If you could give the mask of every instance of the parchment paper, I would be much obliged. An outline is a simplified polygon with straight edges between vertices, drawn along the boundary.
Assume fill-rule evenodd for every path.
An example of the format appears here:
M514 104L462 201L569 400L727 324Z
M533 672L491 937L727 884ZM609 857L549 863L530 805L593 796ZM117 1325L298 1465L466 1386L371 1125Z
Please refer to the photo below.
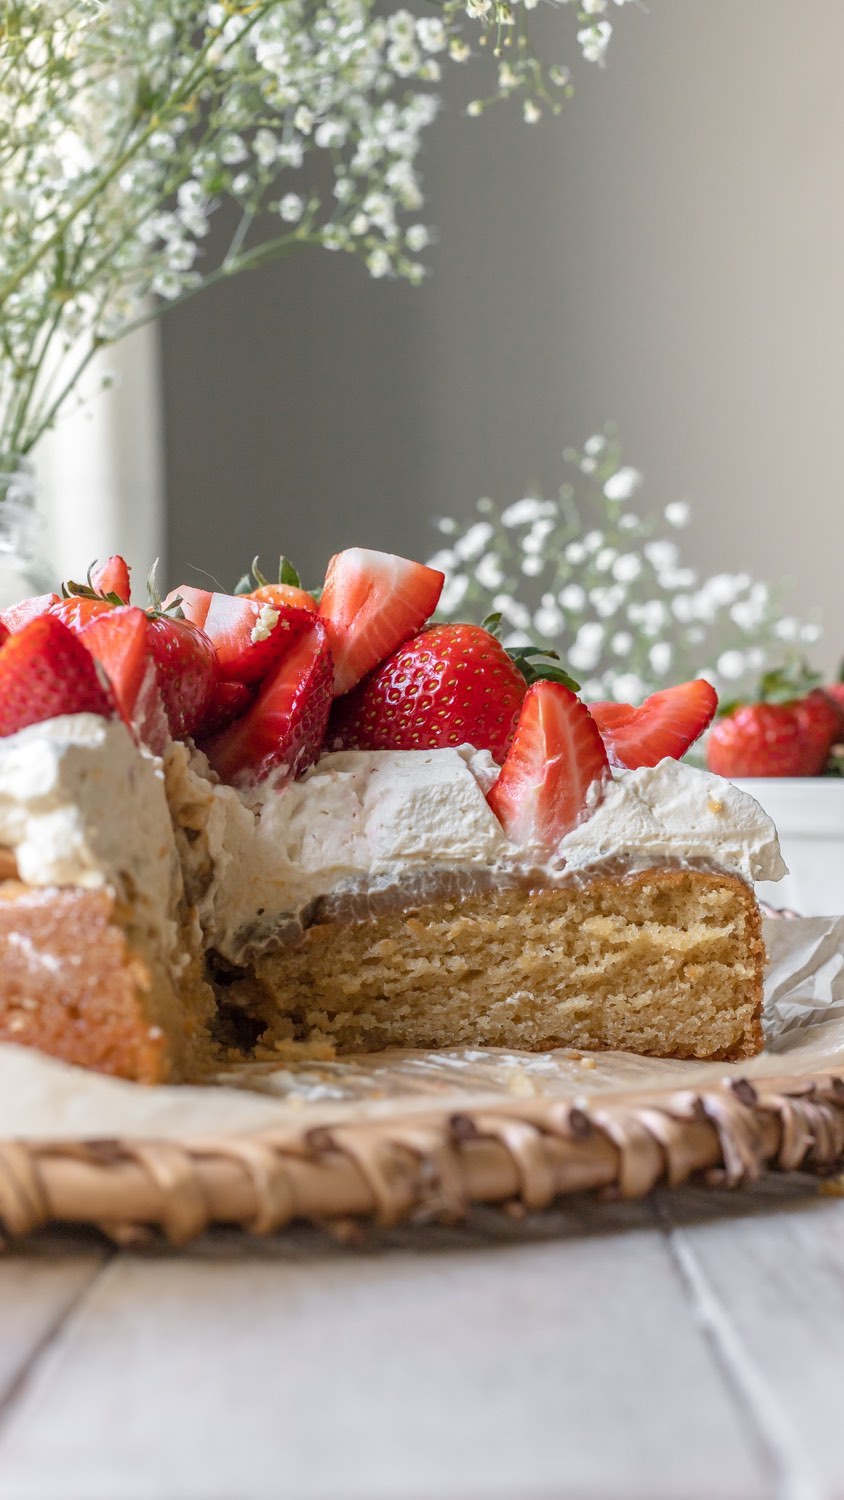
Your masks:
M616 1052L594 1053L586 1060L563 1052L510 1054L499 1050L470 1050L427 1053L393 1051L329 1063L248 1064L229 1071L207 1087L145 1087L101 1077L10 1044L0 1044L0 1139L74 1139L112 1137L185 1138L334 1122L437 1107L458 1109L471 1097L473 1104L510 1095L563 1097L582 1100L599 1093L684 1087L735 1077L756 1077L844 1070L844 917L765 920L765 935L769 956L765 1002L766 1050L756 1058L733 1065L649 1059Z

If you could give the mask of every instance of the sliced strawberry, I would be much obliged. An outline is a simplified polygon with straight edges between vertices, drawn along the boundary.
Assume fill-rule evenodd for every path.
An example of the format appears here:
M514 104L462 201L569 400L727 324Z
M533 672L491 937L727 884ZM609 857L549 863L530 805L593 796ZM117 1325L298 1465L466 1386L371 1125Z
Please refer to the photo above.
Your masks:
M154 660L159 684L171 732L174 738L181 739L194 734L203 724L213 693L218 674L217 658L213 644L202 629L185 620L176 619L162 614L148 618L148 648Z
M104 669L109 679L121 714L137 733L140 740L156 754L163 754L168 738L168 724L149 641L149 621L144 611L133 606L123 606L97 616L81 632L79 638Z
M109 612L115 607L109 600L99 597L73 595L59 600L50 606L49 612L75 633L79 633L94 619L101 615Z
M305 632L298 637L267 679L252 707L236 723L201 745L222 780L235 784L250 784L264 779L274 771L292 778L316 760L321 749L332 699L333 670L324 623L314 616Z
M0 615L0 620L10 633L14 634L20 631L34 619L44 614L54 605L60 602L58 594L53 593L29 598L6 608Z
M550 851L588 813L588 792L595 783L602 784L611 774L602 737L587 707L561 682L540 681L527 690L510 752L486 800L512 841L521 845L539 845Z
M91 586L95 593L103 595L115 595L125 604L129 604L131 595L130 569L125 560L119 555L114 555L91 571Z
M172 608L178 603L186 619L197 626L204 627L213 596L211 591L186 585L182 585L171 591L166 597L162 607L166 611Z
M483 627L467 624L446 624L427 628L404 644L354 688L334 703L327 739L330 749L424 749L471 744L477 749L487 749L502 763L509 747L526 690L525 679L499 642Z
M59 619L44 613L7 640L0 653L0 736L8 736L30 725L68 714L89 713L109 718L114 716L114 704L91 655Z
M344 693L354 686L362 677L420 629L436 608L444 581L443 573L403 558L358 547L336 554L329 563L319 613L325 622L334 663L336 695Z
M250 708L255 698L255 691L243 682L218 679L202 723L198 731L203 737L216 734L230 725Z
M215 645L221 676L226 679L250 684L260 682L286 651L291 641L306 630L312 619L311 612L286 606L280 608L248 597L212 593L210 603L202 628Z
M717 708L718 698L714 688L703 678L659 691L645 699L641 706L600 702L589 705L589 709L603 737L612 763L630 769L655 766L665 757L679 760L710 724Z

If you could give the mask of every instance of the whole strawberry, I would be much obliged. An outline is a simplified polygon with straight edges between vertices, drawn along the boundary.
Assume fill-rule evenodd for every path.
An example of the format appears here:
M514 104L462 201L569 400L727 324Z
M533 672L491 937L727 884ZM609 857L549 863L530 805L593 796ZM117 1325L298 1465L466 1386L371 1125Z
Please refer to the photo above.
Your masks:
M819 775L824 768L832 745L837 738L839 721L835 708L820 690L811 690L802 697L783 702L760 701L739 704L715 721L707 742L706 757L709 770L728 778L778 777L802 777Z
M60 620L45 613L6 640L0 649L0 737L9 736L28 726L64 715L88 713L107 718L115 716L115 705L107 685L91 655L75 636Z
M471 743L476 749L488 749L500 764L507 756L526 689L525 678L498 640L480 625L446 624L429 627L401 646L356 687L335 702L327 736L327 749L431 749Z

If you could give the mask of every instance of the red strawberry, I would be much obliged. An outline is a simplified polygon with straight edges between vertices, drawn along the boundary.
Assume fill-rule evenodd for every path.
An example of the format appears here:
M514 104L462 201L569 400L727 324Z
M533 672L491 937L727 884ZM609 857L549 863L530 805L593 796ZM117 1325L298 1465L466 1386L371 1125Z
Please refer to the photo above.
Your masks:
M77 634L96 617L111 611L115 606L108 600L100 597L73 595L59 600L50 606L49 612Z
M121 556L114 555L91 571L91 586L95 593L103 595L115 594L125 605L130 602L131 591L129 566Z
M247 597L212 593L202 628L215 646L221 675L228 680L252 684L262 681L298 634L302 634L312 620L312 612L286 606L278 607Z
M293 777L315 761L321 749L332 699L333 673L325 626L313 616L307 630L299 636L266 680L253 705L242 718L202 745L211 763L222 779L238 785L261 780L276 770Z
M6 626L0 621L0 647L9 638L10 632Z
M253 689L242 682L218 679L215 686L199 732L204 736L209 736L217 733L227 727L244 714L254 701L255 693Z
M329 562L319 612L325 623L334 663L336 695L347 692L368 672L419 630L435 609L444 583L444 575L419 563L388 554L354 547L336 555Z
M603 740L587 707L561 682L540 681L528 688L511 747L498 778L486 799L511 841L521 844L538 844L550 850L588 813L587 795L591 786L609 779L610 771Z
M653 693L638 708L631 705L599 702L589 705L589 710L602 735L612 762L626 768L650 767L667 757L679 760L710 723L716 711L718 699L714 688L702 678Z
M175 619L164 614L154 614L148 621L147 638L149 650L155 663L158 681L173 738L182 739L193 734L201 728L211 700L218 673L216 654L212 643L202 630L186 620Z
M807 776L817 774L823 764L813 747L804 745L799 717L788 704L755 703L741 705L714 724L706 746L706 763L711 771L729 778Z
M47 612L51 606L60 602L57 594L53 593L29 598L6 608L0 615L0 620L11 634L19 632L31 621Z
M90 713L109 718L114 715L114 704L91 655L59 619L44 613L6 641L0 653L0 736L8 736L30 725L67 714Z
M140 739L156 754L163 754L168 738L168 724L149 640L150 622L142 609L124 605L97 616L80 633L79 639L102 665L109 679L122 716L136 731Z
M844 682L841 681L824 686L823 692L836 708L837 716L837 728L834 743L844 742Z
M482 627L468 624L435 625L412 638L334 705L328 735L330 749L428 749L471 743L477 749L488 749L499 762L503 761L511 741L526 690L525 679L499 642Z
M164 600L163 610L169 610L178 604L186 618L195 625L203 628L213 596L211 591L186 585L181 585L169 593Z

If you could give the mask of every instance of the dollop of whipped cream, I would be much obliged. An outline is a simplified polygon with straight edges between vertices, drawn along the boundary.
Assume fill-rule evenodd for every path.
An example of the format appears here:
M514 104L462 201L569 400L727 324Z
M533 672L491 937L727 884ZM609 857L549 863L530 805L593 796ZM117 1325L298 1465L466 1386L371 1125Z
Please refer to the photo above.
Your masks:
M779 879L788 872L780 852L775 825L754 798L725 779L666 758L655 767L619 772L590 815L562 839L555 858L568 870L579 870L607 858L620 858L633 867L668 861L707 863L741 876L748 882Z
M74 885L95 889L109 886L165 953L175 950L176 931L174 916L182 891L181 871L160 763L139 752L123 722L86 714L54 718L0 740L0 846L13 851L21 881L32 886Z

